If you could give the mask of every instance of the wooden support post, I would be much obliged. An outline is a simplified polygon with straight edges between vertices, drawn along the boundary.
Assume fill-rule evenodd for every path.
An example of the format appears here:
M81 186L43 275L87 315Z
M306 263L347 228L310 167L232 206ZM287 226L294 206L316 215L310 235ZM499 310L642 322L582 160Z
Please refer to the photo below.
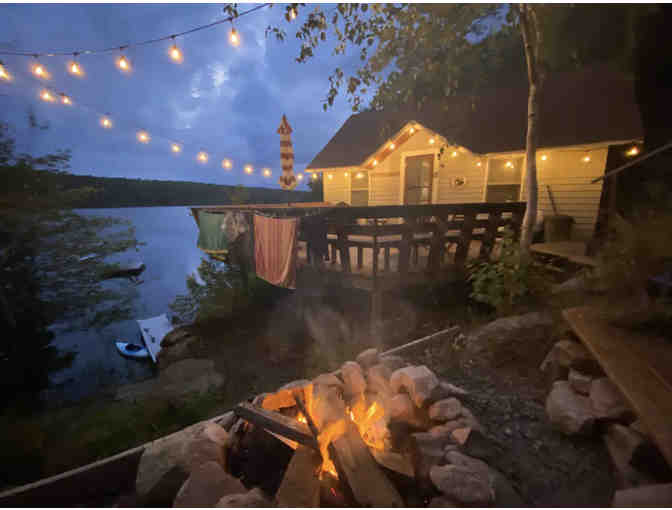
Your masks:
M329 256L331 264L335 264L337 261L337 257L335 245L333 243L329 243Z
M362 269L363 265L363 247L361 246L357 246L357 267L358 269Z
M399 273L403 278L408 273L410 257L410 244L413 237L413 221L408 218L405 218L405 228L402 234L402 238L399 253Z
M378 242L378 233L376 228L373 233L373 246L372 269L372 273L374 289L377 285L378 265L378 257L379 253ZM377 219L376 224L377 226Z
M465 213L461 231L460 237L456 251L455 260L455 265L460 268L464 267L468 254L473 235L473 227L475 219L475 212L470 211Z
M481 241L481 245L479 253L479 257L485 259L489 258L492 252L497 234L497 230L500 224L501 212L490 212L488 216L488 225Z
M390 270L390 248L389 246L385 246L384 251L384 270L387 272L391 271Z
M413 262L414 266L418 266L419 262L419 247L421 247L417 244L412 245Z
M350 273L351 269L349 249L348 242L348 236L344 231L339 231L337 235L338 237L339 248L341 263L341 265L343 272Z

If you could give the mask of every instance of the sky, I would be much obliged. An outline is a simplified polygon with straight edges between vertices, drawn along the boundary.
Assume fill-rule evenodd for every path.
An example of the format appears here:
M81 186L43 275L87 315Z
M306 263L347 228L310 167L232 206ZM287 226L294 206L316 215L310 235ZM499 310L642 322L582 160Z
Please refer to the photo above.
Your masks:
M278 126L285 113L294 131L295 172L301 172L353 112L345 98L339 95L333 107L324 113L323 102L329 88L328 77L333 68L353 69L358 63L357 55L332 56L332 42L320 47L308 63L294 62L300 47L292 28L315 6L307 4L292 25L284 20L284 3L243 16L234 24L242 39L239 48L228 43L229 23L176 39L185 59L178 65L168 57L169 41L126 50L133 71L125 75L114 65L119 52L78 57L86 75L75 78L65 70L69 57L40 57L52 77L46 82L30 74L31 57L0 56L13 78L10 84L0 80L0 121L10 124L19 151L39 155L61 149L72 150L71 173L100 176L191 181L279 188L280 162ZM32 52L107 48L169 35L223 18L222 4L66 4L16 5L0 4L0 50L28 50ZM38 99L43 87L69 95L76 105L71 107ZM263 33L269 24L283 27L289 35L283 43ZM103 129L91 107L98 112L109 113L114 125L112 129ZM184 141L183 153L173 155L168 142L160 137ZM146 145L136 141L137 129L144 129L154 138ZM46 129L29 128L28 113L33 112ZM210 155L207 165L198 162L195 155L202 149ZM222 158L232 159L234 167L228 171L221 167ZM245 175L243 165L253 164L254 175ZM272 169L272 178L261 176L263 166ZM258 4L239 4L241 12ZM305 181L298 189L306 189ZM321 4L328 11L332 6Z

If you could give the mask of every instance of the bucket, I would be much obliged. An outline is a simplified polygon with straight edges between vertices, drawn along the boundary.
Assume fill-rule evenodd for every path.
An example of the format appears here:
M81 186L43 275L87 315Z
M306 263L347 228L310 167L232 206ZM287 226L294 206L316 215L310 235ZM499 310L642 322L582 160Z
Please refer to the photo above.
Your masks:
M547 216L544 220L544 242L552 242L569 241L571 237L572 226L574 222L574 218L566 215L556 215L552 216Z

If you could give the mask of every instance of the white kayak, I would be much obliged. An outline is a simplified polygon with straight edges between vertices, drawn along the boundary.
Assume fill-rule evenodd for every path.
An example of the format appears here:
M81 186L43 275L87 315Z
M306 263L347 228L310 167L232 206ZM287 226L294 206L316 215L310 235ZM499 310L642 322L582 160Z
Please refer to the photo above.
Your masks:
M132 358L141 359L149 358L150 354L146 347L128 342L122 341L114 342L121 355Z

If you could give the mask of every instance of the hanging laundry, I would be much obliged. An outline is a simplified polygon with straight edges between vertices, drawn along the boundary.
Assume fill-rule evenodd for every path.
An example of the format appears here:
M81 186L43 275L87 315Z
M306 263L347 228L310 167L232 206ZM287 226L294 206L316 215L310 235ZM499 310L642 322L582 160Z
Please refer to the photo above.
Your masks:
M219 255L228 253L234 243L242 236L251 230L249 223L244 213L229 211L222 213L213 213L204 211L200 211L198 215L199 236L197 244L198 248L209 254L215 254Z
M296 289L297 237L299 220L295 218L272 218L259 215L254 215L254 244L256 275L274 285L292 289Z

